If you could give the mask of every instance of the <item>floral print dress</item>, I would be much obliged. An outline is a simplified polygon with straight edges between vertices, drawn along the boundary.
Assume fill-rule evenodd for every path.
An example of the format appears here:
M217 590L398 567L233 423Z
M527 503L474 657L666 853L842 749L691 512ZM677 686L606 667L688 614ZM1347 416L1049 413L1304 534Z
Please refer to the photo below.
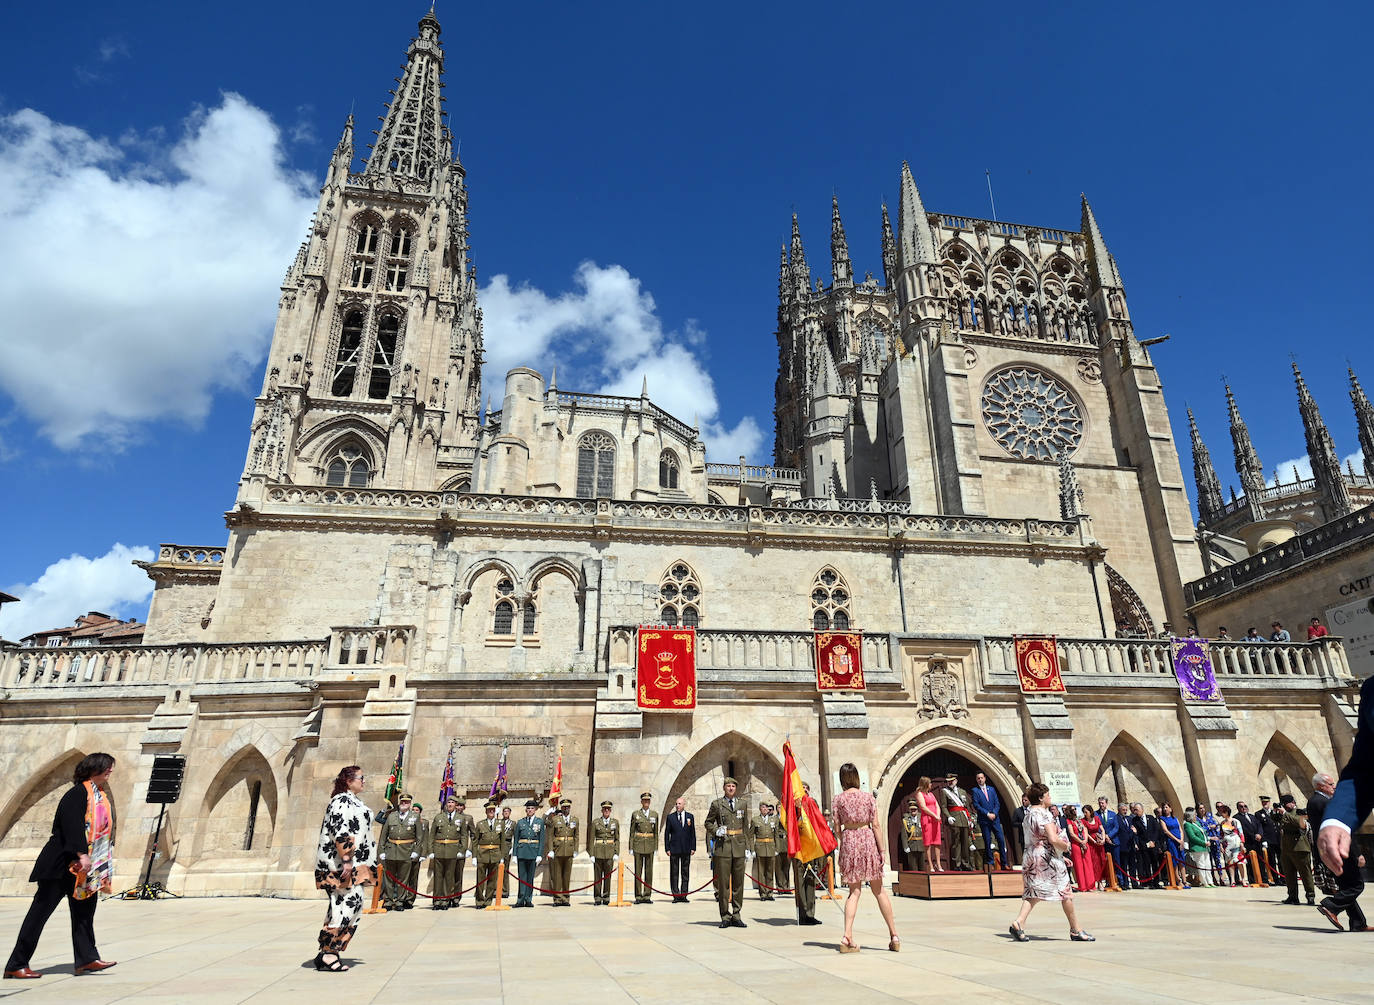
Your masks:
M319 934L320 953L340 953L346 948L357 928L357 920L363 908L362 888L375 882L376 845L372 832L372 813L355 794L346 791L333 797L326 812L320 833L315 870L316 888L326 891L329 901L325 923Z
M1054 901L1071 900L1073 896L1066 864L1061 854L1050 844L1049 829L1056 824L1047 807L1033 806L1026 811L1024 827L1026 839L1026 851L1023 864L1023 899L1034 901Z

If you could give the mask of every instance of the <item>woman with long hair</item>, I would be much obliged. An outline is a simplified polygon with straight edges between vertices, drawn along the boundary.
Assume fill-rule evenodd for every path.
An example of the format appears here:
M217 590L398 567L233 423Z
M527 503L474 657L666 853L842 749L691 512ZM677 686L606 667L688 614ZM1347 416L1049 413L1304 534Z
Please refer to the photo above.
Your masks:
M1070 805L1065 808L1067 835L1071 841L1070 858L1074 878L1079 892L1092 892L1095 888L1094 871L1091 864L1088 835L1083 823L1079 820L1077 807Z
M44 976L28 967L47 920L62 900L67 899L72 923L72 940L76 974L94 973L115 966L115 961L102 961L96 947L93 924L99 893L111 893L113 877L113 819L107 785L115 763L114 756L101 752L88 755L80 761L73 772L73 785L60 799L54 817L51 837L40 852L29 878L38 886L3 974L5 979L30 979Z
M1023 867L1023 901L1019 914L1008 930L1015 941L1024 942L1031 940L1022 926L1037 901L1060 901L1070 926L1070 937L1073 941L1092 942L1095 938L1080 928L1073 901L1073 894L1063 856L1070 846L1069 840L1062 834L1049 809L1049 788L1042 783L1035 782L1027 789L1026 796L1030 804L1026 817L1025 829L1027 841Z
M360 799L366 779L360 766L350 765L342 768L334 782L331 800L326 811L320 834L315 872L316 888L327 892L329 900L325 922L318 935L319 950L314 961L317 971L342 972L350 969L340 958L356 931L358 918L363 908L362 887L375 883L376 846L372 834L372 814Z
M1088 847L1090 864L1093 870L1095 889L1100 890L1106 889L1108 885L1107 881L1109 864L1109 858L1106 848L1106 835L1103 823L1090 805L1084 804L1083 809L1083 826L1087 833L1089 842Z
M900 952L900 939L896 932L891 899L883 883L884 859L881 832L876 822L876 801L872 795L861 791L859 772L853 763L845 763L838 769L842 791L835 798L831 815L833 825L839 828L839 867L843 883L850 889L844 907L844 931L841 941L841 952L850 953L859 951L859 946L853 941L852 928L864 884L868 885L878 902L880 911L889 931L889 951Z
M918 783L917 799L921 825L926 872L943 871L941 858L942 849L941 840L941 821L936 797L932 791L932 784L929 777L921 776Z

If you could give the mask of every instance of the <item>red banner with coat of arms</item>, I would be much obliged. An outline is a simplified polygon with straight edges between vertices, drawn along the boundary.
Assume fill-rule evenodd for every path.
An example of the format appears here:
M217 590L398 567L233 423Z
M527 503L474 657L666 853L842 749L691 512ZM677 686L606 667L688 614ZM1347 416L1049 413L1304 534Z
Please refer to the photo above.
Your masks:
M644 710L667 711L690 711L696 707L697 692L695 666L696 650L694 628L640 627L638 631L638 647L636 693L637 707Z
M1066 689L1061 674L1057 646L1057 637L1014 636L1017 670L1021 691L1026 694L1047 693L1064 693Z
M815 633L817 687L819 691L864 691L865 687L862 665L862 636L858 633L820 631Z

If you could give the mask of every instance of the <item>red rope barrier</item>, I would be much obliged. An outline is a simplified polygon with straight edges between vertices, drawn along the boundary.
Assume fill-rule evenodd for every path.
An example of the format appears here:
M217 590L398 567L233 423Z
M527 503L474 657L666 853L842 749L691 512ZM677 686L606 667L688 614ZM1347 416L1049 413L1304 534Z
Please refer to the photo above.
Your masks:
M489 878L497 873L498 869L494 868L485 876L477 881L473 886L453 894L437 897L427 894L407 885L393 875L383 866L378 865L379 871L403 889L419 896L438 901L456 899L474 890Z
M663 896L675 897L679 895L653 887L631 869L631 875L644 886L653 892ZM689 896L696 893L699 893L714 882L714 876L700 886L692 890L687 891L679 896Z
M610 876L614 870L611 870L594 879L591 883L581 887L565 891L551 890L538 887L532 884L527 883L516 875L515 878L519 884L527 887L536 892L554 896L568 896L574 893L585 891Z

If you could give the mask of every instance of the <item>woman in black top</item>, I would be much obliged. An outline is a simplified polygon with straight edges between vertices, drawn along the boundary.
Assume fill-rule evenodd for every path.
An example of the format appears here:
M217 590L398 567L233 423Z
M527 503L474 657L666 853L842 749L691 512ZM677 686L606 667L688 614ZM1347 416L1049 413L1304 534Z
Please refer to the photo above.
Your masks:
M95 945L93 922L98 896L74 897L78 872L85 874L92 869L87 827L88 804L93 792L87 781L107 800L107 784L116 760L108 753L94 753L85 757L76 767L72 787L61 798L54 817L52 835L41 851L29 878L37 887L31 906L21 926L17 941L4 970L5 979L39 978L43 975L30 969L29 964L46 922L61 901L67 899L71 915L75 970L76 974L91 973L112 967L116 963L101 960Z

